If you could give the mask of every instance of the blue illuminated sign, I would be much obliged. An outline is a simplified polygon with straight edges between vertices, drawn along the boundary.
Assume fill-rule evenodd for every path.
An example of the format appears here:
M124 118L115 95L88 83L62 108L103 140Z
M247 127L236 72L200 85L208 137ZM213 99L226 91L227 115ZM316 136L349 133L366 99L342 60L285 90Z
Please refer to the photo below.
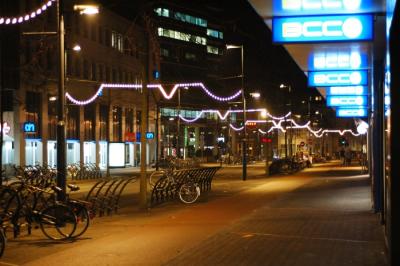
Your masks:
M36 133L36 124L33 122L25 122L23 125L23 132L28 133Z
M273 0L273 8L274 14L292 15L319 14L346 13L360 13L364 11L368 11L372 6L371 0Z
M368 85L368 71L363 70L355 71L350 70L348 71L328 71L308 72L308 85L311 87L321 87L342 86L364 86Z
M363 54L358 51L329 51L325 52L317 52L313 54L309 57L309 70L341 70L360 69L364 69L368 68L368 58L366 54Z
M154 139L154 132L146 132L146 139Z
M334 95L332 96L339 95L367 95L368 93L368 88L364 86L346 86L342 87L331 87L327 88L326 93L328 95Z
M366 106L368 105L368 101L367 96L327 96L326 101L327 99L327 106L335 107L346 106Z
M277 43L290 43L313 42L342 41L349 41L372 40L373 36L373 19L372 15L337 15L335 16L319 16L297 17L277 17L273 18L273 41Z
M366 108L340 108L336 109L336 116L339 117L367 117L368 115L368 109Z

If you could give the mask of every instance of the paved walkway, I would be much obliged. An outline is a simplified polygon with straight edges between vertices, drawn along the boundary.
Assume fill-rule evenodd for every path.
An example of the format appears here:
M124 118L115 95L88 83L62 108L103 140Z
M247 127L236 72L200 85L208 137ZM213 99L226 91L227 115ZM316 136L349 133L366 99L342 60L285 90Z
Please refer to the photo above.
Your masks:
M177 202L159 206L144 213L132 208L117 216L95 219L84 238L71 243L55 243L45 240L37 229L32 236L9 240L4 257L0 260L0 264L9 265L205 265L304 265L308 266L319 265L350 265L354 266L363 265L385 266L384 240L377 216L371 212L371 205L369 179L365 176L359 175L359 169L350 167L338 168L331 163L306 170L296 175L267 178L262 177L262 168L249 170L249 181L240 181L240 170L232 168L222 170L217 176L210 196L193 205L183 205Z

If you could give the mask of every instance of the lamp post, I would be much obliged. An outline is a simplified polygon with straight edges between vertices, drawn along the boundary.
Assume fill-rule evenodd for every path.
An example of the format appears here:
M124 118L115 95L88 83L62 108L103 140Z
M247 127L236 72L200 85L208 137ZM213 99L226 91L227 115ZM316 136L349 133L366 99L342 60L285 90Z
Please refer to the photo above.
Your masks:
M287 130L287 120L285 115L285 130L284 134L285 138L285 158L289 157L288 156L288 147ZM289 112L291 112L291 90L291 86L289 85L281 84L280 87L281 89L286 88L288 89L289 95L289 103L288 105L290 106L289 108ZM290 144L290 151L291 149L291 142ZM291 152L290 153L291 155Z
M241 80L242 101L243 103L243 118L244 136L242 144L242 151L243 155L242 160L242 178L244 182L247 178L247 157L246 159L247 154L247 150L246 143L247 139L246 118L246 102L244 84L244 49L243 45L227 45L226 48L229 49L233 49L240 48L241 50L241 76L240 74Z
M57 0L57 17L58 39L59 68L58 79L58 91L57 95L59 100L59 104L57 106L57 186L62 189L58 194L59 201L65 199L66 185L66 155L65 116L65 38L64 15L64 0ZM98 14L98 7L91 5L75 5L73 10L78 10L82 14ZM93 11L88 12L88 7Z

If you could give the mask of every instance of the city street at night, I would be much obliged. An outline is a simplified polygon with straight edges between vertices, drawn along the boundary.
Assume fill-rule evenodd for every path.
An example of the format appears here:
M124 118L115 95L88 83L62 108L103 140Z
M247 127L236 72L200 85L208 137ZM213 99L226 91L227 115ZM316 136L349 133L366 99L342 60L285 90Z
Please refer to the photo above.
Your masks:
M0 0L0 265L71 266L133 265L258 266L400 266L400 260L400 104L400 2L395 0L27 0Z
M370 210L371 201L368 176L362 175L360 167L341 167L335 162L315 166L297 174L264 178L262 165L252 165L249 169L249 180L242 182L237 167L225 167L216 174L212 192L193 205L187 205L177 202L173 202L161 205L144 212L138 211L137 201L132 201L131 207L125 208L118 215L102 218L95 218L92 225L84 237L73 242L55 243L44 240L38 229L30 236L24 236L19 239L10 239L4 256L1 262L7 265L204 265L386 265L384 240L378 226L379 220ZM130 193L137 193L136 188L130 189Z

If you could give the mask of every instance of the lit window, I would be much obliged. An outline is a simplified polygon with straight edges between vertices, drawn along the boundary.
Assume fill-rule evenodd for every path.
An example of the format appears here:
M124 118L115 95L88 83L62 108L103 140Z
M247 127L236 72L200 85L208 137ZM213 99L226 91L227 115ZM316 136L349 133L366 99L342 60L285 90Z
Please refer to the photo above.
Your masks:
M207 46L207 52L213 54L219 55L222 54L222 50L217 47L212 46L208 45Z
M196 54L192 53L185 53L185 59L188 60L195 61L197 57L196 58Z
M158 16L169 17L170 17L170 11L168 9L162 8L157 8L154 10L157 15L158 13Z
M111 44L112 48L114 48L121 52L125 51L124 50L124 47L123 38L122 34L119 33L115 31L112 31L111 34Z
M219 31L211 29L207 29L207 36L210 36L216 38L223 39L223 33Z
M190 34L162 28L158 28L158 35L164 37L170 38L183 41L190 42L202 45L206 45L207 41L206 38Z

